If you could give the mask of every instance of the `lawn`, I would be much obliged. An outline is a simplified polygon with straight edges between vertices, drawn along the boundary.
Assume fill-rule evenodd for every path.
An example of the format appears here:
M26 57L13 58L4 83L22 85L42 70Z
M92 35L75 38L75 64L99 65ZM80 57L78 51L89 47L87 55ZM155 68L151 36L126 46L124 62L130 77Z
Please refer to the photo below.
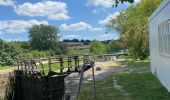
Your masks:
M133 68L145 68L143 67L147 68L145 67L149 68L150 66L150 60L137 60L135 61L131 59L124 59L123 61L117 62L119 65L126 65L126 67Z
M97 98L95 99L100 100L114 100L112 99L117 100L123 100L123 98L120 92L115 89L113 85L113 77L111 76L106 79L102 81L97 81L96 84L96 92ZM86 83L88 84L84 84L82 87L82 88L79 98L80 96L79 100L94 100L93 97L93 84L91 83Z
M132 71L134 72L120 74L112 75L108 77L108 78L101 81L96 81L96 86L97 100L170 100L170 94L161 84L156 77L152 75L153 74L148 71L144 72L141 73L137 72ZM80 100L93 100L93 87L92 83L87 83L83 85L83 88L80 94ZM148 68L147 70L149 70L149 62L150 63L147 59L146 61L129 61L121 62L118 64L126 65L127 68L140 68L138 69L144 68ZM117 84L123 88L123 89L130 95L126 96L119 90L114 87L114 83L113 80L117 80Z
M14 68L14 66L0 66L0 70L9 69Z
M150 73L125 73L127 74L117 75L116 78L119 85L123 86L126 91L131 94L131 96L132 100L170 100L170 93L168 93L168 92L161 84L155 76L154 76Z

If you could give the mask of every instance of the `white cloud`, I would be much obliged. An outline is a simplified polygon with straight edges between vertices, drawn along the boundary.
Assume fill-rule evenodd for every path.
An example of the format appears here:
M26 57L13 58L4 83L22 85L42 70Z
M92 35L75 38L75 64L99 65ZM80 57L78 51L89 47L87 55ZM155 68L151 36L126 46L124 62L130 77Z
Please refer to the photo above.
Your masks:
M32 27L34 25L38 25L43 24L48 25L48 22L47 21L43 21L31 20L26 21L24 20L12 20L8 21L0 21L0 32L3 32L0 34L9 33L20 33L27 32L28 28Z
M28 2L21 5L19 5L15 8L15 12L19 15L21 15L35 17L39 16L44 17L46 16L48 19L53 20L66 20L70 18L71 17L67 15L68 11L67 10L67 6L66 4L62 2L49 1L45 1L43 2L39 2L34 4L30 3L28 3Z
M98 9L95 9L91 12L94 14L96 14L100 12Z
M63 24L59 27L63 30L67 30L72 31L70 30L74 31L77 31L89 29L92 27L90 25L84 22L80 22L78 23L67 25L68 24Z
M69 31L77 31L84 30L88 30L93 32L102 31L102 28L93 28L91 25L84 22L78 22L80 23L69 24L71 25L64 24L60 25L60 29L62 30Z
M93 14L97 14L103 12L105 12L105 9L103 8L97 8L93 10L92 13Z
M15 5L15 1L13 0L0 0L0 5L7 6L14 6Z
M104 30L101 28L91 28L90 31L95 32L99 32Z
M113 6L115 2L115 0L87 0L87 5L100 6L104 8L108 8Z
M105 25L108 24L111 19L115 19L120 13L121 12L116 12L112 14L109 14L105 19L101 20L99 20L99 24Z

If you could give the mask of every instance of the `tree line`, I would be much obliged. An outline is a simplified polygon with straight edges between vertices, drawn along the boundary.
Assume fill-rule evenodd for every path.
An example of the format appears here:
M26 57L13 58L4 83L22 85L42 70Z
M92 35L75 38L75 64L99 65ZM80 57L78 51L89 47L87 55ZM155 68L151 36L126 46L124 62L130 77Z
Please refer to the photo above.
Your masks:
M94 41L88 40L80 40L80 41L77 39L69 40L65 40L62 42L60 42L58 41L60 37L58 36L59 32L59 29L56 27L48 25L35 25L31 27L28 32L29 36L29 41L22 41L6 42L2 40L0 40L0 65L13 65L18 58L22 58L22 57L26 58L39 57L44 57L56 55L64 55L69 54L69 50L64 42L81 42L85 45L90 45L90 52L85 52L88 53L97 54L101 54L109 52L117 52L115 51L120 49L121 48L117 45L114 44L118 42L116 42L112 44L113 41L107 40L109 41L102 41L92 40Z
M63 42L80 42L84 44L85 45L89 45L91 41L92 40L87 40L81 39L81 40L74 38L76 39L64 39Z
M56 27L48 25L33 25L28 31L29 37L29 41L22 41L6 42L2 40L0 40L0 64L1 66L8 65L13 65L18 58L22 58L22 57L26 58L39 57L44 57L56 55L67 54L68 49L67 48L66 44L58 42L59 36L58 37L59 31L60 30Z

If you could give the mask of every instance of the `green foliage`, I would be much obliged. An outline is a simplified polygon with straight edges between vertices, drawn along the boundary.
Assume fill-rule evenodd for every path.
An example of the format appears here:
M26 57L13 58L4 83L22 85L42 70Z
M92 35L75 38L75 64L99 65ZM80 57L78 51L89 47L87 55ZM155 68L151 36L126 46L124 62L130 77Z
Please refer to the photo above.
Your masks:
M54 51L55 55L67 54L68 53L68 49L66 44L64 43L54 43L56 44L52 47L51 48L52 51Z
M102 43L99 41L95 40L91 42L90 45L90 51L91 53L99 55L102 54L106 53L106 46Z
M149 44L148 19L149 17L155 10L162 1L163 0L142 0L139 4L131 6L127 10L120 12L120 13L114 20L113 18L107 26L109 31L114 30L116 30L119 34L120 32L121 45L126 48L127 48L129 52L135 60L136 59L140 58L139 59L143 60L149 57Z
M51 50L41 51L36 50L32 50L25 53L22 53L21 56L25 58L29 58L40 57L47 57L55 55L55 52Z
M49 50L45 50L41 51L37 50L29 50L25 49L27 50L24 49L23 51L20 52L22 52L21 55L23 57L29 58L38 57L47 57L57 55L67 54L68 52L68 50L66 44L62 43L55 43L55 46L53 47Z
M11 45L7 43L2 40L0 40L0 66L11 65L12 65L16 62L14 61L17 60L19 54L17 50Z
M68 49L68 54L71 55L85 55L89 54L90 50L88 49Z
M115 6L118 6L119 3L129 2L130 3L134 3L134 0L115 0Z
M119 52L120 49L121 51L122 47L120 45L119 40L113 40L109 42L107 46L107 49L108 53L112 53Z
M29 50L31 48L30 43L31 42L21 42L20 48L21 47L22 49Z
M59 29L53 26L46 25L42 25L42 24L40 25L35 25L31 28L29 30L29 36L31 44L32 49L39 50L48 50L55 46L55 42L56 42L58 38L57 34L59 33Z

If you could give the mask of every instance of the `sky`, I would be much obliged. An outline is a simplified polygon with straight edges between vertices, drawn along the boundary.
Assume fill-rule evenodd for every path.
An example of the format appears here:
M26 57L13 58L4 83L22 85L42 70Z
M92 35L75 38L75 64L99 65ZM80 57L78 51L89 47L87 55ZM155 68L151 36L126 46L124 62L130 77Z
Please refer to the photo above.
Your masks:
M94 39L102 41L104 40L108 40L115 39L119 38L118 33L115 31L106 34L106 29L108 29L104 26L107 24L110 19L114 19L123 10L124 10L132 4L127 3L121 4L120 3L118 7L112 7L113 3L114 5L114 0L0 0L0 38L7 41L28 41L29 39L28 29L35 25L45 24L46 25L52 25L56 27L59 27L60 31L59 35L61 36L60 40L67 39L71 39L78 38L79 40L84 39L94 40ZM135 0L135 4L136 3L140 2L140 0Z

